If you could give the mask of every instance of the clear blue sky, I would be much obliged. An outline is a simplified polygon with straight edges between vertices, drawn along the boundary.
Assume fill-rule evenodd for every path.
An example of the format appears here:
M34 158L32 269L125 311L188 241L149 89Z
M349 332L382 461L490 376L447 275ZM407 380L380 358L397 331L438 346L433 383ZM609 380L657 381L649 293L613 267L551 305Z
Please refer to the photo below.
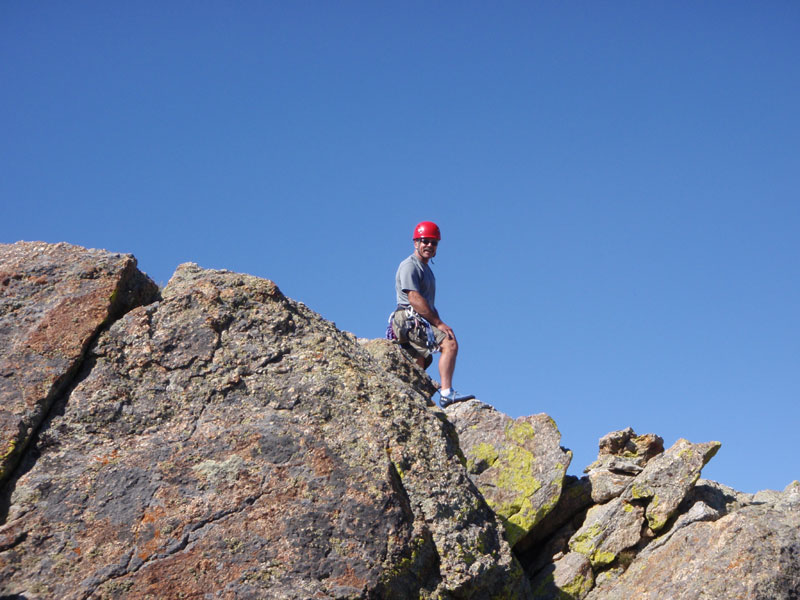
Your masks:
M800 2L792 1L356 2L89 1L73 2L5 0L0 5L0 239L60 241L136 254L141 269L163 285L182 261L274 279L284 292L360 337L381 337L393 303L395 266L412 251L411 230L418 220L435 220L444 231L436 271L439 310L462 344L455 385L513 416L547 412L558 422L564 444L576 453L570 473L577 474L596 457L598 437L625 426L662 435L668 446L681 437L724 444L703 474L744 491L782 488L800 476L800 262Z

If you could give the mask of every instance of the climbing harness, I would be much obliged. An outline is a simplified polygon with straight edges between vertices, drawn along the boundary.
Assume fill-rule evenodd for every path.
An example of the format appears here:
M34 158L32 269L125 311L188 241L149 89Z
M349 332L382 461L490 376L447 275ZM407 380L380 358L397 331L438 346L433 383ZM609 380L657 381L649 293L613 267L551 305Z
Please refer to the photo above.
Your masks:
M438 347L432 325L409 305L407 306L400 305L397 309L390 314L385 338L403 343L403 338L407 341L409 332L416 331L416 337L426 339L426 345L429 350L436 351ZM405 310L406 319L398 336L395 333L393 327L394 314L401 309Z

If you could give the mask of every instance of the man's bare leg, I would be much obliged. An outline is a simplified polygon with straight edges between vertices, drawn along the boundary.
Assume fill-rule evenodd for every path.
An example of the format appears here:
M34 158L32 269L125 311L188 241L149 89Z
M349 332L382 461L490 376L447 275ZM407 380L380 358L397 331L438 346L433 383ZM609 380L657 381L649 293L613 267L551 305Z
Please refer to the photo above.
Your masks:
M458 345L456 339L447 338L441 343L440 347L441 355L439 359L438 367L440 376L441 388L446 390L451 388L458 350Z

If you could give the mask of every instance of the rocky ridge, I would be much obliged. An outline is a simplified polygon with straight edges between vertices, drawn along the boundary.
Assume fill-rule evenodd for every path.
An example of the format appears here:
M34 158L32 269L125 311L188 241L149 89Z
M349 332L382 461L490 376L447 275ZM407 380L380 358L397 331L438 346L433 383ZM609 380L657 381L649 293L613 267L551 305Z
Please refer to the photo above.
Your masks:
M0 598L465 598L675 598L799 598L800 587L800 483L792 483L782 492L743 494L699 476L720 445L679 440L665 451L660 437L624 429L602 438L598 459L581 479L565 476L572 454L560 446L560 432L547 414L514 419L477 400L440 409L430 403L433 381L395 346L384 340L358 340L282 294L274 283L246 275L182 264L162 292L137 268L134 257L62 244L17 243L0 249Z

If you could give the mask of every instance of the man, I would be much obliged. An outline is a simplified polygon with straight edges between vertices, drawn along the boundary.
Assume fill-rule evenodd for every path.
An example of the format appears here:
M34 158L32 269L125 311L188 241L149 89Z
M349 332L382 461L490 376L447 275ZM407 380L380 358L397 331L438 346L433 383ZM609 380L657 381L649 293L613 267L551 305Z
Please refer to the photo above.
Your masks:
M441 381L440 403L443 408L455 402L473 399L473 395L459 395L451 385L459 346L453 329L442 321L435 306L435 277L428 264L436 255L441 235L438 227L434 222L424 221L415 226L413 237L414 253L399 264L396 276L397 307L390 321L391 331L394 337L422 368L427 368L432 362L432 352L441 351L438 367Z

